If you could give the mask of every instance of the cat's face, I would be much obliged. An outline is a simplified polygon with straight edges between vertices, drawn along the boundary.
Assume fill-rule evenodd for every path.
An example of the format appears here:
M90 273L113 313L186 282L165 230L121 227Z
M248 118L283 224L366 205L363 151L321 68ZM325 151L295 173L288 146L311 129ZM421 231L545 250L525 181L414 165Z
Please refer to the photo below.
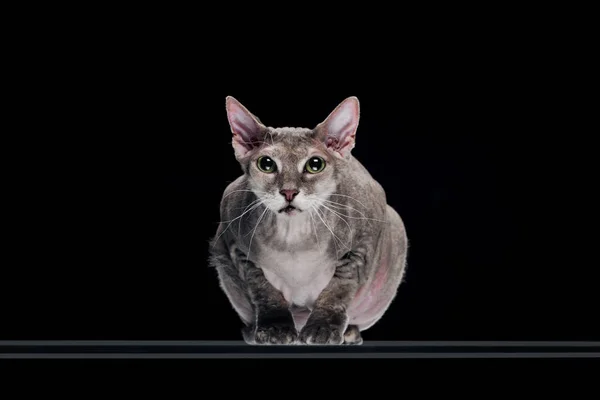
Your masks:
M235 99L228 97L226 103L228 117L233 135L233 145L236 157L249 177L250 186L260 201L273 212L291 216L306 212L319 205L331 194L336 191L336 168L342 167L353 146L359 116L358 100L354 97L346 99L330 114L326 120L313 129L295 128L268 128Z
M257 197L261 199L268 208L275 212L293 215L309 210L320 203L336 190L336 159L326 151L324 146L311 139L311 131L289 130L284 129L268 133L266 143L249 157L246 171L250 178L250 185Z

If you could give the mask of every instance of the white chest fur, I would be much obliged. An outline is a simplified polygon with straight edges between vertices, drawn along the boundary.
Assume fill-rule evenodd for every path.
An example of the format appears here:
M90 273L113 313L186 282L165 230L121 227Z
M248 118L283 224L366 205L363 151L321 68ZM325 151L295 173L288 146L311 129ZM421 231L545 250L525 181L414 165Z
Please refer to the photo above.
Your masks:
M259 265L262 269L266 278L277 290L281 291L287 301L291 304L311 308L319 295L330 281L334 273L335 261L325 250L323 245L319 246L310 235L311 231L311 221L298 216L290 222L289 217L283 217L289 220L284 220L278 224L277 230L278 242L287 242L288 246L269 247L266 242L262 248Z

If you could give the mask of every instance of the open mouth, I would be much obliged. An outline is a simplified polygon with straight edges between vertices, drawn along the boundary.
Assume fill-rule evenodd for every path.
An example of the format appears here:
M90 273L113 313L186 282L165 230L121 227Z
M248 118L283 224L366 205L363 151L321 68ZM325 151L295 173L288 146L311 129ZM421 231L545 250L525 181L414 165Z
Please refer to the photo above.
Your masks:
M285 213L289 214L298 209L295 208L297 207L291 206L293 205L289 205L279 210L279 213L285 212Z

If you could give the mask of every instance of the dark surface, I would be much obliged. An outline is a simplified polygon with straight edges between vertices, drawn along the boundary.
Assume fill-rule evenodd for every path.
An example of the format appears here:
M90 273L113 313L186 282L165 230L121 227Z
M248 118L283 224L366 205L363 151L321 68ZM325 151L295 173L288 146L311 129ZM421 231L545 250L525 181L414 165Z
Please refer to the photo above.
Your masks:
M71 342L58 341L54 342L28 342L14 343L0 342L0 358L199 358L229 359L266 358L455 358L600 358L600 343L596 342L480 342L378 342L366 343L360 346L250 346L241 341L189 342L97 342L91 341Z
M324 62L292 62L237 63L210 53L205 47L198 55L177 41L166 43L148 40L125 49L116 46L102 56L80 56L74 64L71 53L53 56L57 63L32 81L25 104L35 111L22 114L29 162L13 164L18 188L7 193L18 201L6 211L15 221L4 247L15 253L3 265L1 339L96 339L241 340L240 322L218 286L215 272L206 266L208 240L217 229L219 200L225 187L242 172L233 156L225 110L225 97L232 94L269 126L316 126L347 96L358 96L362 112L354 154L386 189L389 202L405 220L410 246L406 279L389 311L378 324L363 334L365 340L598 340L597 303L592 273L597 263L584 260L579 250L587 245L579 230L563 230L561 224L574 218L561 199L570 196L569 186L559 182L567 155L548 150L549 136L562 133L563 116L554 109L555 87L547 84L549 76L532 53L513 47L509 52L488 43L438 43L437 48L407 49L399 59L376 60L366 55L347 66Z

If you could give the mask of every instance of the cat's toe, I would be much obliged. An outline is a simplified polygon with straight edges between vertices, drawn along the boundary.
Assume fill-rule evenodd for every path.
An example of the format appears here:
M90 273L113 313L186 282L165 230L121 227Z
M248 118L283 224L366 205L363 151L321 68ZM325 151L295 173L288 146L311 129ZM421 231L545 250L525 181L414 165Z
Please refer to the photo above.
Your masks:
M295 328L293 325L285 324L273 324L275 325L261 326L257 327L254 334L254 344L263 345L287 345L294 344L296 341L298 336Z
M298 340L302 343L312 345L339 345L343 343L343 337L342 332L338 327L330 325L326 323L315 323L310 325L305 326L300 335Z

